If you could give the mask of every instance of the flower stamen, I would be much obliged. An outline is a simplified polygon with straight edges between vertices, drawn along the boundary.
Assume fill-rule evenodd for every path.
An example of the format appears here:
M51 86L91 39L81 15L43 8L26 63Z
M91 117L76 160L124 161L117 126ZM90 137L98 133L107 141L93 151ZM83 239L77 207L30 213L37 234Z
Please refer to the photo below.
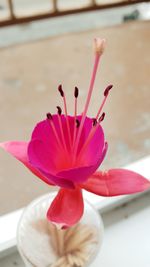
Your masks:
M104 91L104 98L99 108L98 112L96 116L96 118L97 120L104 106L106 101L109 94L109 91L112 89L113 85L108 85Z
M46 115L48 120L49 120L49 121L53 119L53 118L51 113L47 113Z
M105 117L105 113L104 111L98 120L99 123L103 121Z
M104 91L104 98L96 116L93 120L93 126L95 127L91 128L91 129L85 143L84 143L82 148L79 154L80 157L81 153L83 153L83 151L87 146L94 135L97 129L98 125L98 123L100 123L104 120L105 116L105 112L104 111L100 117L99 116L103 108L109 94L109 91L112 89L113 85L108 85Z
M93 126L96 126L97 124L97 119L95 118L93 118Z
M48 120L52 128L53 132L58 144L62 150L62 148L63 148L58 135L57 132L57 131L54 124L53 119L53 117L51 113L47 113L46 116L47 116L47 120Z
M66 117L67 128L69 139L69 143L71 148L71 135L69 123L68 116L67 107L66 98L64 92L62 88L62 87L61 83L58 87L58 92L59 90L61 97L62 95L64 105L65 119Z
M79 128L80 124L80 122L77 118L76 120L76 128Z
M58 114L59 115L60 115L62 114L62 110L60 106L55 107L57 108Z
M61 97L64 97L64 91L62 89L62 85L60 85L58 86L58 90L60 93Z
M99 122L100 123L104 120L105 116L105 113L103 112L99 119L98 118L98 122L94 117L93 122L93 126L90 131L85 142L82 147L79 153L78 158L80 158L85 149L90 142L96 131L99 126Z
M75 87L74 92L75 102L74 106L75 104L74 111L74 128L73 139L73 143L72 147L74 147L74 143L76 138L77 128L78 128L77 125L76 121L77 115L77 100L79 93L79 91L77 87Z
M68 153L68 152L65 140L63 128L62 123L61 117L62 111L61 107L58 106L56 107L58 111L58 120L60 129L61 135L62 140L65 151Z
M79 89L75 86L74 95L77 100L79 93Z
M97 129L98 125L98 123L100 123L104 120L105 116L105 112L104 111L100 117L99 118L100 112L101 112L103 108L107 98L109 94L109 91L112 89L113 85L108 85L104 91L104 98L96 116L93 120L93 126L95 127L91 128L91 129L85 143L84 143L82 148L79 154L80 157L81 153L83 153L83 151L87 146L94 135Z

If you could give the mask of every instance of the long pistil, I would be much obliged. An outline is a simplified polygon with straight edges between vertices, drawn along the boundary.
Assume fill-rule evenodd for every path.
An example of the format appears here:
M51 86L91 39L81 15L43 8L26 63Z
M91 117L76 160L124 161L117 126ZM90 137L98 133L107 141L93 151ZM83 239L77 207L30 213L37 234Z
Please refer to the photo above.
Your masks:
M102 55L104 51L105 41L104 39L95 39L95 45L94 43L95 53L95 59L93 68L92 75L89 88L87 97L85 107L83 112L81 121L79 129L76 140L74 147L74 155L76 156L78 148L79 142L81 135L85 120L87 112L89 106L92 93L94 86L94 84L98 67L101 56Z

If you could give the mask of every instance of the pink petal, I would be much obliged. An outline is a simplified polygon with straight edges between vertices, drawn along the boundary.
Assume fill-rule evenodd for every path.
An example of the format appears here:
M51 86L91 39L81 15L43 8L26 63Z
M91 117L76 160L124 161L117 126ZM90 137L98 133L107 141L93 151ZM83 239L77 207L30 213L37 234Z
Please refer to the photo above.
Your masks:
M60 189L57 195L53 201L47 213L47 216L48 220L56 224L58 224L62 227L60 228L64 228L72 226L77 223L80 219L83 213L84 207L83 199L81 190L78 188L77 188L73 190L64 189Z
M28 146L28 142L11 141L9 142L0 143L0 147L1 147L10 154L23 163L30 171L41 179L45 182L50 185L54 185L54 183L49 179L43 175L42 174L41 172L32 166L29 162L27 152Z
M56 173L56 165L54 161L55 161L56 155L54 158L49 152L49 150L45 143L41 140L33 139L30 143L29 141L28 150L28 156L29 160L32 165L33 166L42 170L46 172L49 172ZM56 154L57 156L57 153Z
M47 119L45 119L37 124L34 129L32 133L31 141L32 140L37 139L42 141L45 145L46 146L49 153L52 158L55 153L56 155L56 152L63 152L64 154L64 151L60 151L60 147L59 147L53 130L50 123ZM58 117L55 113L55 115L53 115L53 123L55 127L57 133L60 140L61 142L61 136L59 124ZM63 125L64 124L66 124L66 121L63 115L61 115ZM65 131L65 135L66 137L66 133Z
M145 178L139 174L136 173L132 171L121 169L112 169L106 172L97 172L92 176L90 177L86 183L81 185L82 188L95 194L103 196L114 196L118 195L131 194L144 191L145 190L149 188L150 188L150 181Z
M105 156L108 148L108 146L107 142L106 142L103 150L101 156L95 164L96 165L91 165L83 167L81 167L71 168L57 173L57 176L61 177L65 177L66 179L71 181L75 183L81 183L87 180L87 178L93 174L97 169L99 167Z
M65 188L74 188L74 185L72 181L68 181L64 178L66 177L59 177L55 174L57 169L55 165L54 159L57 158L57 154L56 153L55 157L50 157L49 152L45 144L40 140L35 140L35 139L31 141L28 146L28 155L30 163L35 168L39 170L43 175L52 181L53 181L54 184Z

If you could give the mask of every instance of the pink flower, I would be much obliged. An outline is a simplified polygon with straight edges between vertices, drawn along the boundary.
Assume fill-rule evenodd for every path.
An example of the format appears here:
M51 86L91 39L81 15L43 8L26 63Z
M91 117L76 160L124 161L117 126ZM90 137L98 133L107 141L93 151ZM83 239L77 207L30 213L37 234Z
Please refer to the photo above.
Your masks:
M75 87L74 96L74 101L75 107L74 116L69 116L68 114L65 95L61 85L58 88L64 104L64 114L62 114L62 109L57 106L57 114L47 114L47 118L36 125L33 131L30 142L20 142L16 141L1 143L0 146L20 161L38 177L49 185L56 185L61 188L52 203L47 213L47 219L62 226L60 227L68 227L73 225L79 221L83 213L84 207L82 193L82 189L84 189L98 195L105 196L113 196L125 194L130 194L142 191L150 188L150 182L140 175L129 170L117 169L112 169L104 172L100 171L96 172L104 159L107 151L108 146L104 136L104 132L101 125L102 120L104 119L105 113L101 113L106 100L113 85L109 85L104 92L104 97L97 114L94 119L87 117L87 112L89 105L99 62L104 49L105 41L100 39L95 39L95 60L90 84L88 94L82 115L77 115L77 101L79 92L77 87Z

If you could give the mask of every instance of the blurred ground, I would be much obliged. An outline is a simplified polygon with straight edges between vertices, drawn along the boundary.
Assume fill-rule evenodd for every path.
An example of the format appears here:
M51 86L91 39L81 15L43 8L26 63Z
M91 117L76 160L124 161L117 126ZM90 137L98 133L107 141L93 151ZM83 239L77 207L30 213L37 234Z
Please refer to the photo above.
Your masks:
M89 81L92 61L91 42L95 36L101 36L107 38L107 47L106 52L99 70L89 114L93 117L96 112L101 101L103 89L110 83L114 83L114 88L105 108L106 118L103 124L109 145L109 151L103 167L119 167L136 160L150 153L150 89L150 78L149 74L150 66L149 49L150 37L149 32L150 26L150 22L134 22L113 27L109 27L77 33L67 34L49 38L30 43L23 44L0 49L0 105L1 109L0 114L0 140L29 140L33 128L36 122L44 118L47 111L55 112L55 106L61 103L57 90L58 84L63 83L67 96L69 109L72 113L73 88L77 85L80 89L79 110L81 112L85 99ZM2 214L24 206L37 196L51 190L51 188L41 182L13 158L0 150L0 214Z

